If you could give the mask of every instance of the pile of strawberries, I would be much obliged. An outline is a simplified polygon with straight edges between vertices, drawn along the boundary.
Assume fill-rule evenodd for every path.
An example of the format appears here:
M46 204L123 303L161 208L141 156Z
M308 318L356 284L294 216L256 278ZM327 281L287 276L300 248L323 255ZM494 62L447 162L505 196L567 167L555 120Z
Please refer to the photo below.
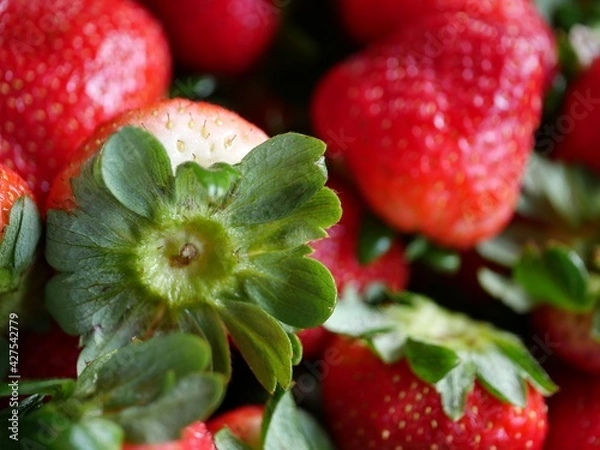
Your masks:
M600 11L587 0L215 0L168 2L164 0L0 0L0 293L2 402L0 448L73 450L284 450L409 450L600 449L600 161L598 157L600 112Z

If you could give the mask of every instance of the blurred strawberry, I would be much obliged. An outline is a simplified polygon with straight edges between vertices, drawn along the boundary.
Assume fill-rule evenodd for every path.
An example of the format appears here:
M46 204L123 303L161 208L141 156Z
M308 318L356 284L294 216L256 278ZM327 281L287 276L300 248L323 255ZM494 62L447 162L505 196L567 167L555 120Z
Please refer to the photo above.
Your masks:
M0 148L0 161L12 168L25 178L42 205L53 177L78 145L102 122L125 110L141 106L157 99L166 92L170 78L171 62L166 39L158 23L144 8L129 0L86 1L82 0L9 0L2 3L2 19L0 23Z
M430 18L404 29L334 67L319 84L314 95L312 110L313 123L318 136L330 141L330 154L342 156L361 192L376 213L403 232L419 232L438 244L459 249L467 249L499 232L512 216L518 197L521 179L533 145L533 134L540 121L544 76L538 51L529 44L529 38L514 33L510 25L479 20L460 14L447 14Z
M263 55L273 41L279 26L281 12L276 3L270 0L181 0L176 5L166 0L142 0L152 10L163 24L167 33L175 59L185 68L194 71L204 71L222 74L235 74L248 71Z

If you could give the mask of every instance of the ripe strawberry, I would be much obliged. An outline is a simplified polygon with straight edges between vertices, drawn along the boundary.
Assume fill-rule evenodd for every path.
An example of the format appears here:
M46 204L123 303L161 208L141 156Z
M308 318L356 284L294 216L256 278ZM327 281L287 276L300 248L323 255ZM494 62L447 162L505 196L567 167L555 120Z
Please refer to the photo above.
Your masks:
M125 126L139 126L152 133L166 147L169 152L174 170L180 164L186 161L195 161L206 167L217 162L237 163L253 148L266 140L268 136L260 129L234 113L216 105L176 98L155 102L138 109L130 110L99 126L94 132L77 150L53 181L47 200L47 208L68 210L74 207L70 179L78 174L83 163L96 153L111 135Z
M168 0L142 0L152 10L163 24L167 33L175 59L185 68L194 71L205 71L223 74L236 74L249 70L263 55L273 41L279 26L281 13L275 3L269 0L206 0L202 1L190 0L180 1L176 8Z
M499 232L512 215L519 192L520 181L533 145L533 133L539 122L543 81L538 52L528 44L528 39L511 33L509 26L451 14L432 18L401 31L334 67L316 89L312 107L312 120L318 135L331 141L335 151L343 156L361 192L375 211L392 225L405 232L419 232L439 244L464 250Z
M418 2L407 0L336 0L341 20L348 33L358 42L369 43L387 37L395 31L408 27L428 17L439 15L449 15L455 13L462 13L474 18L506 24L517 28L519 33L529 38L529 44L539 50L549 81L555 73L557 62L557 52L553 33L537 10L536 6L529 0L425 0Z
M596 377L584 376L572 373L561 376L560 391L548 401L549 411L548 419L549 423L549 433L545 450L562 450L566 449L591 450L600 448L600 379Z
M356 192L351 187L336 179L330 179L327 185L339 195L343 211L342 217L338 223L329 229L327 237L311 244L314 250L312 257L323 263L331 272L336 282L338 293L342 294L350 284L361 293L373 283L381 283L393 291L400 291L406 287L408 280L408 264L404 256L404 250L402 244L397 239L392 243L390 248L374 260L368 263L361 263L358 256L361 227L362 222L368 211ZM311 359L318 357L328 336L321 328L317 328L302 331L299 336L303 344L304 357Z
M211 342L214 370L229 377L231 370L229 336L267 391L291 383L293 363L300 360L300 345L294 331L321 325L332 312L336 295L333 277L323 265L310 257L307 243L325 236L325 230L340 218L339 199L325 186L324 144L311 137L290 133L267 140L265 134L232 112L212 105L175 99L130 112L104 127L83 147L53 186L47 220L46 258L57 274L47 285L47 307L65 332L82 336L83 349L78 362L79 369L102 354L127 344L133 337L144 340L153 335L177 330L198 334Z
M165 93L169 84L171 62L166 39L157 21L142 7L129 0L88 1L80 0L35 0L29 1L9 0L3 3L0 25L0 108L1 113L0 134L0 161L14 169L26 179L42 204L52 179L74 150L92 131L98 124L125 110L141 106L157 99Z
M211 419L207 423L207 429L214 435L221 430L226 427L231 431L231 433L253 449L261 449L261 429L264 413L264 406L260 405L249 405L239 407L230 411L225 412Z
M443 310L428 299L410 298L391 299L402 303L368 308L358 300L341 302L328 324L330 330L363 337L363 341L339 335L332 340L329 352L338 356L322 383L324 413L338 447L347 450L374 448L383 450L440 448L461 450L489 448L510 450L518 448L541 449L547 432L546 405L542 393L550 393L555 387L516 337L460 315Z
M77 359L80 351L78 339L65 333L53 322L49 330L41 331L32 330L21 332L19 340L19 362L18 371L20 376L25 379L75 378L77 374Z
M597 136L596 125L600 119L600 84L597 79L600 75L600 59L596 59L589 68L578 77L569 88L566 95L562 112L555 127L547 125L548 134L540 143L541 149L547 152L555 150L554 157L563 161L582 164L600 174L600 161L597 150L600 141Z
M121 450L217 450L213 441L212 434L207 428L206 422L195 422L183 429L181 439L169 442L156 444L124 444Z
M34 200L34 196L24 179L5 165L0 163L0 309L2 324L6 324L9 314L20 312L20 304L29 289L28 284L32 285L36 282L26 278L31 271L35 258L38 253L38 245L41 235L41 221Z
M542 306L534 310L532 317L532 321L537 334L553 344L550 350L573 367L591 374L600 375L600 339L594 337L592 324L594 319L592 313L578 313L566 311L552 306Z

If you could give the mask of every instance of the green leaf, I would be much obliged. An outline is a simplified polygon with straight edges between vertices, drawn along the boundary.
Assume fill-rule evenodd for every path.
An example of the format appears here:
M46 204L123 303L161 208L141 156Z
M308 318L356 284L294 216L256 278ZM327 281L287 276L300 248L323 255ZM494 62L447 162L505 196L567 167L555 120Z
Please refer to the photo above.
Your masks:
M392 246L396 233L394 230L373 214L367 214L362 218L358 242L358 260L363 266L373 262L381 256L388 252Z
M277 393L268 404L263 421L264 450L312 450L313 448L309 443L303 432L297 412L297 408L290 391Z
M417 341L409 338L406 341L403 349L412 371L421 379L431 384L435 384L442 379L455 367L460 363L460 359L455 351L445 347Z
M247 303L230 301L219 308L219 314L241 353L258 380L267 391L273 392L278 384L285 389L290 385L292 376L292 365L293 353L292 346L286 333L277 322L257 306Z
M161 386L155 380L162 380L167 374L171 373L178 377L194 372L204 371L210 363L210 350L206 342L194 336L178 333L155 338L143 343L134 343L112 353L110 358L91 363L83 372L77 382L76 394L84 392L89 395L90 389L90 382L94 387L94 392L102 396L104 405L110 409L117 409L132 404L149 403L161 393Z
M228 211L231 223L235 225L264 223L285 217L312 198L323 186L327 178L323 155L325 151L325 144L317 139L294 133L286 133L272 138L257 147L247 155L237 167L242 175L233 200L229 206Z
M335 450L333 443L328 435L316 419L310 414L299 407L296 412L301 430L307 440L312 450Z
M233 435L229 428L224 428L215 434L214 440L217 450L252 450L250 447Z
M189 332L203 337L208 343L211 349L212 355L212 370L224 375L227 380L231 375L231 356L225 327L217 311L212 305L204 304L192 310L187 309L181 313L179 322L181 331Z
M240 173L236 168L224 163L217 163L208 168L205 168L193 162L186 162L177 167L176 179L183 178L194 177L206 193L206 198L211 202L220 202L228 195L233 187L240 177ZM184 189L179 195L181 199L181 195L185 192L190 199L194 193ZM190 172L183 176L182 172ZM198 191L194 194L198 195Z
M455 421L460 419L464 415L466 406L466 400L468 395L472 390L474 385L475 367L468 359L457 366L449 372L446 376L436 383L435 387L441 398L443 410L448 417Z
M341 217L341 207L339 199L331 189L323 188L307 202L295 210L291 214L272 222L257 224L244 224L240 225L246 232L252 234L253 238L249 245L248 250L249 254L271 251L280 251L289 249L308 242L323 238L327 235L325 229L335 224Z
M52 448L63 450L121 450L123 439L123 431L119 426L108 420L100 418L90 418L74 424L53 444Z
M19 388L19 395L25 396L28 395L37 394L45 396L48 395L57 398L61 398L70 395L74 387L74 381L70 379L46 379L42 380L19 380L18 384ZM12 389L9 385L10 381L5 383L0 386L0 397L7 397L12 393Z
M110 193L125 207L143 217L150 218L155 210L157 200L170 192L172 188L173 175L170 160L162 144L150 133L140 128L130 127L124 127L109 138L101 150L97 164L103 181Z
M555 12L558 6L566 3L571 0L535 0L535 4L536 4L540 12L545 18L550 24Z
M332 313L337 295L334 279L326 267L318 261L286 252L258 254L251 259L255 268L244 276L244 287L251 300L277 319L287 324L300 328L310 328L322 324Z
M500 300L516 312L522 314L529 312L536 306L537 302L523 290L523 288L510 278L503 276L489 269L483 268L477 272L478 281L481 285L491 296Z
M525 249L521 258L514 269L514 279L528 294L537 300L546 302L556 306L576 311L584 311L589 310L593 303L593 298L587 293L588 279L588 273L582 260L575 252L561 245L553 245L540 250L533 248Z
M481 383L485 385L486 389L496 397L519 407L524 407L526 403L527 393L525 381L521 375L518 366L503 353L493 348L488 348L483 352L478 352L472 355L471 358L477 369L477 376Z
M195 421L207 418L216 408L222 400L224 380L219 374L204 374L192 373L182 378L171 388L167 390L158 398L149 403L129 407L110 417L124 429L127 442L156 443L179 439L181 429Z
M509 358L512 362L520 367L523 375L525 375L536 389L546 395L551 395L557 391L557 387L540 365L531 354L530 352L525 349L517 338L513 337L503 337L495 340L495 343L505 356Z
M33 263L40 239L42 227L41 220L36 205L30 197L25 196L16 199L10 211L8 226L4 228L0 245L0 293L11 291L17 287L23 274Z
M455 251L437 246L423 236L418 236L407 245L406 254L407 260L411 262L420 261L429 267L437 271L444 273L454 273L459 270L461 262L459 254Z

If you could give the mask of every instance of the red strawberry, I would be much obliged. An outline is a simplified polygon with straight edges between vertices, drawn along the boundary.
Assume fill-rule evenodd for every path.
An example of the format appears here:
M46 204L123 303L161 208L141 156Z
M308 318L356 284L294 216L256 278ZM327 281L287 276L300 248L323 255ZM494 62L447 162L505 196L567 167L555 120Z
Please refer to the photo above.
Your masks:
M592 450L600 448L600 379L596 377L583 376L575 373L561 375L560 390L549 402L549 433L545 450L562 450L567 449Z
M358 252L361 224L368 211L356 192L350 187L335 179L330 179L327 185L339 195L343 211L342 217L338 223L329 229L327 237L311 244L315 251L312 256L322 262L331 272L336 282L337 289L340 294L350 285L361 292L374 283L381 283L393 291L400 291L406 287L408 280L408 264L404 256L404 249L399 240L395 240L389 250L370 263L363 264L359 260ZM302 331L299 335L303 344L305 358L312 359L318 357L327 338L327 334L320 328Z
M341 152L361 192L380 216L404 232L419 232L437 243L456 248L467 248L499 232L511 217L518 197L520 181L533 145L533 133L540 120L543 75L538 52L528 44L528 39L512 33L510 26L477 20L463 15L447 15L436 17L396 33L386 40L336 66L321 82L314 95L312 119L318 135L337 143L333 151Z
M187 160L193 160L207 166L216 162L237 163L253 148L267 139L267 135L260 129L229 110L212 104L181 99L170 99L150 104L142 108L128 111L101 125L95 131L80 147L60 173L56 177L48 194L47 208L69 209L74 207L70 182L71 178L79 173L81 164L97 151L113 133L125 126L139 126L153 133L169 150L174 167ZM196 143L201 138L202 146Z
M231 431L231 433L253 449L261 449L261 428L263 420L264 410L264 406L260 405L250 405L248 406L243 406L221 414L211 419L207 423L207 429L214 435L221 430L226 427Z
M26 179L42 203L53 177L75 149L93 130L98 124L125 110L141 106L155 100L165 93L169 83L171 62L166 39L159 25L146 10L129 0L88 1L79 0L10 0L3 2L0 28L0 161L12 167Z
M595 375L600 375L600 340L594 337L592 331L593 313L578 313L566 311L552 306L541 306L534 311L532 316L533 324L539 336L543 336L546 341L553 344L549 350L573 367Z
M205 71L226 74L235 74L249 70L265 52L272 42L278 29L281 12L275 3L269 0L186 0L178 2L176 8L169 0L143 0L162 22L168 35L175 59L184 67L196 71Z
M4 165L0 164L0 237L3 234L10 221L10 213L17 199L24 196L31 198L33 198L33 195L25 180L12 170Z
M290 132L267 140L266 134L236 114L221 107L201 102L174 99L129 112L100 128L87 144L82 147L53 185L47 219L46 259L57 272L47 285L47 308L66 333L80 335L83 348L78 361L79 369L105 352L124 346L134 338L142 339L176 330L197 334L208 340L213 351L213 371L231 376L229 336L264 387L270 391L291 384L293 364L300 358L300 349L293 331L321 325L332 312L336 296L334 280L325 267L310 257L309 242L324 237L326 229L337 222L341 212L336 194L324 187L327 176L324 159L325 145L316 139Z
M78 338L67 334L52 322L50 329L45 331L39 331L31 330L22 332L19 339L19 363L18 370L21 377L27 379L62 378L77 378L77 359L80 351Z
M600 173L600 158L597 150L600 143L597 131L597 124L600 120L600 84L599 80L600 74L600 59L596 59L590 67L576 79L568 89L562 112L555 126L550 125L546 126L544 139L540 141L540 148L547 152L555 150L555 157L564 161L586 165L593 170Z
M323 406L325 417L338 447L347 450L374 448L385 450L405 449L409 450L432 449L459 450L493 448L500 450L525 449L541 449L547 432L546 405L542 392L549 393L554 387L518 338L458 314L449 313L427 300L416 297L409 302L369 308L356 301L353 307L346 301L338 304L343 310L337 311L328 323L331 329L358 336L362 334L364 341L337 335L333 340L328 352L337 356L322 382Z
M217 450L212 439L212 433L207 429L207 425L203 422L196 422L183 429L181 440L157 444L124 444L121 450Z

